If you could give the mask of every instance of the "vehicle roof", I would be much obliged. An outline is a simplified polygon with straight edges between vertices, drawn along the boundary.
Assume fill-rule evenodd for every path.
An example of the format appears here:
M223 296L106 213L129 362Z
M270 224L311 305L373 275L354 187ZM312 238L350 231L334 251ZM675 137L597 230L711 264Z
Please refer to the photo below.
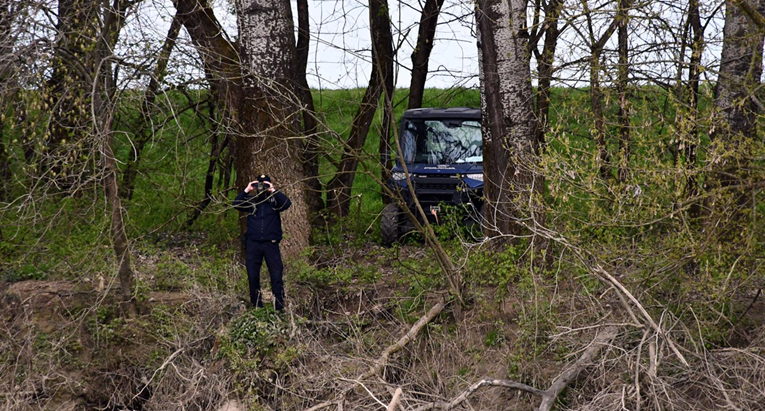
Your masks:
M419 108L406 110L402 117L405 119L473 119L481 121L481 112L479 108L461 107L453 107L451 108Z

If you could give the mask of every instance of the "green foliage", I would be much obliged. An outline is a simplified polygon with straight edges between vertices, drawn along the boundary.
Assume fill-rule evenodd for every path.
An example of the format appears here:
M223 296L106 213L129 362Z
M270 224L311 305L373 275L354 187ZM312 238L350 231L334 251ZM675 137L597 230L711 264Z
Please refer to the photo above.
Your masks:
M492 286L501 291L498 297L502 297L509 284L519 282L523 276L530 276L528 264L523 261L521 257L528 244L524 241L517 244L508 246L498 252L491 250L481 250L475 251L469 254L466 267L466 276L465 280L469 283L484 286Z
M353 262L349 265L342 265L321 267L317 267L309 262L305 254L303 257L294 262L291 270L298 282L320 287L329 286L341 286L353 284L372 284L380 278L380 274L377 268L363 263Z
M269 308L248 310L229 324L226 334L219 337L220 346L219 357L226 360L229 369L235 377L237 388L249 397L256 398L268 389L264 387L270 379L273 372L286 378L287 368L301 355L300 346L289 345L289 322L278 313Z

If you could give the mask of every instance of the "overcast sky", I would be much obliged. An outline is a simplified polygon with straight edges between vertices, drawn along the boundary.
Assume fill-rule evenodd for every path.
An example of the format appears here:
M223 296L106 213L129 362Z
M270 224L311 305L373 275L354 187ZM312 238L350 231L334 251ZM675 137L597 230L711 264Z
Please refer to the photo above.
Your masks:
M307 70L309 86L316 88L339 88L366 87L370 73L371 43L369 29L369 13L366 1L348 0L309 0L311 31L310 56ZM449 88L457 85L478 86L477 42L471 31L473 24L472 2L456 0L446 0L442 12L430 61L429 68L433 73L428 77L427 87ZM408 87L410 80L411 55L416 39L421 7L417 0L413 0L408 3L395 0L389 0L390 4L394 46L399 48L397 55L397 87ZM167 0L152 0L140 4L121 38L138 38L158 49L165 35L174 12L173 4ZM232 39L237 37L236 17L231 12L231 2L227 0L211 0L216 16ZM180 47L175 50L172 59L177 67L199 64L191 61L196 58L187 43L179 42ZM131 54L133 45L128 44L119 53ZM296 2L292 1L294 18L297 18ZM202 77L198 69L192 76ZM187 77L177 71L176 76Z
M309 0L311 41L308 69L308 82L312 88L339 88L366 87L371 70L369 21L367 1L355 0ZM635 83L658 81L673 82L677 73L677 36L682 30L687 2L649 2L630 13L635 16L630 20L631 76ZM473 0L446 0L442 10L429 66L430 72L426 87L448 88L457 86L478 87L478 65L474 21ZM558 72L557 85L579 87L588 85L587 58L589 54L587 32L578 2L567 3L571 8L567 13L572 22L560 38L556 55L556 65L566 67ZM392 28L397 55L397 87L408 87L410 80L411 55L416 39L422 0L389 0ZM122 39L138 38L155 49L159 49L175 10L169 0L150 0L140 3ZM713 80L720 49L723 8L707 3L709 10L702 10L702 20L710 19L705 36L704 75ZM171 67L177 67L172 81L203 79L202 71L190 69L199 66L199 60L189 43L180 42L172 57ZM613 0L590 1L595 34L599 34L614 19ZM231 0L211 0L217 17L233 40L237 36L236 19L232 12ZM145 58L145 50L126 40L120 54L134 54L136 59ZM606 47L605 59L610 61L605 67L615 67L616 35ZM614 74L607 70L602 74L605 85ZM535 69L536 63L532 57L531 68ZM296 2L292 1L294 17Z

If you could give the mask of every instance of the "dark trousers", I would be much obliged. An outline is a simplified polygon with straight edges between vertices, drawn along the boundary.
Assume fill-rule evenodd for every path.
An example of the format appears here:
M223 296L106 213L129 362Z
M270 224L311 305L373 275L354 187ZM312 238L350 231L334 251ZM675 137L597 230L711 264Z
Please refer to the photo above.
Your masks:
M279 246L278 242L264 241L253 241L248 239L246 246L246 267L248 276L250 300L254 307L263 307L261 292L260 279L260 271L263 260L265 260L270 276L271 289L274 296L276 310L283 310L284 306L283 265Z

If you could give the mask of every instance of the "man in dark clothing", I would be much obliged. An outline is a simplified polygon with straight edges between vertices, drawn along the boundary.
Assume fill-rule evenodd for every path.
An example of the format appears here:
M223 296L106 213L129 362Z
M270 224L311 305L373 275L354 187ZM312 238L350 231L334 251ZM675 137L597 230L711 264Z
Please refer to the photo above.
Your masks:
M291 202L286 195L276 190L267 175L260 175L257 179L249 183L245 190L239 193L233 202L233 207L239 211L247 213L246 250L246 266L249 283L250 303L255 307L263 307L260 285L260 269L264 258L270 275L271 286L274 297L276 310L282 311L284 307L283 266L279 247L279 243L282 238L281 218L279 214L291 206Z

